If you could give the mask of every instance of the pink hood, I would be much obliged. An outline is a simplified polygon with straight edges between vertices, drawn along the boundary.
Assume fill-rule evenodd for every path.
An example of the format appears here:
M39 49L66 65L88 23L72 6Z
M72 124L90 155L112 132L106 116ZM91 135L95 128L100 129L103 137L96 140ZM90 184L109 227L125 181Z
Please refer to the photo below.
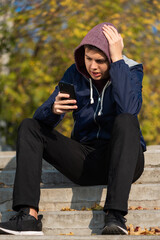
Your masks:
M76 48L74 53L76 66L79 72L86 76L87 77L89 77L89 75L86 69L84 59L84 46L85 44L89 44L94 46L98 48L102 51L104 52L104 53L107 57L109 61L110 64L111 62L111 60L109 50L109 46L108 41L102 31L102 27L105 25L103 24L115 26L114 25L110 23L105 22L95 26L95 27L91 29L83 39L78 47Z

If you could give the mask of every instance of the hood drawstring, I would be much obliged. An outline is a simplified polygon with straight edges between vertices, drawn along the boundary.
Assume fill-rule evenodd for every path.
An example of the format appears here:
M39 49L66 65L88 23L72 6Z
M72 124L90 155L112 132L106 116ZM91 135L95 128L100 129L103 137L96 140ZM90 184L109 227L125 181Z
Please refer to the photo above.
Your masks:
M98 116L101 116L103 108L103 101L105 89L111 84L111 81L108 81L103 89L101 99L101 104L99 112L98 111Z
M92 80L93 79L89 78L90 84L90 104L93 104L94 102L93 93L93 89Z
M111 81L108 81L104 87L102 93L101 100L99 101L101 101L100 105L101 103L100 109L98 113L98 116L101 116L103 108L103 102L105 89L111 84ZM89 78L90 86L90 104L93 104L94 103L93 92L93 85L92 80L93 79Z

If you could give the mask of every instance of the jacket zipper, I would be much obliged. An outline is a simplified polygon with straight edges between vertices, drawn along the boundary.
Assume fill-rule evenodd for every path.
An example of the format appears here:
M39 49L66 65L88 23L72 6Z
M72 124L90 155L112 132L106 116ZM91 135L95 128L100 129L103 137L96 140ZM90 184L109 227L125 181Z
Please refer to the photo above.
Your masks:
M101 128L99 124L97 123L96 118L97 111L99 107L99 105L101 101L101 95L103 94L99 94L98 90L97 89L93 83L93 86L97 92L98 96L98 102L96 107L96 111L94 113L94 121L98 127L97 135L97 139L98 139ZM104 87L102 91L102 92L106 90L105 89L111 84L108 85L108 80ZM84 76L87 81L89 82L89 80Z
M102 100L103 102L103 98L102 97L107 87L109 87L110 83L108 82L107 82L104 87L100 96L98 100L98 103L101 103ZM95 120L99 128L97 134L97 138L98 140L99 136L101 128L99 124L97 122L95 118ZM96 114L95 117L96 119ZM98 105L99 108L99 104ZM101 110L101 109L100 108L100 110ZM98 113L99 113L99 112L98 111Z
M97 123L96 119L96 115L98 111L99 106L101 101L100 95L99 94L98 101L98 102L95 113L94 114L94 120L98 127L97 138L98 140L99 133L101 129L100 125Z

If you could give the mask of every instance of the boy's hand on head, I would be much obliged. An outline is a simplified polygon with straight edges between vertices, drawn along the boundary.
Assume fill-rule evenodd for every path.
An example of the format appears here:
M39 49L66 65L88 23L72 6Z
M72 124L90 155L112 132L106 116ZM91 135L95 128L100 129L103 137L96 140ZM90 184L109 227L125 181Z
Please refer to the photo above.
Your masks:
M76 100L74 99L69 99L70 95L65 93L61 93L59 92L55 99L55 101L52 107L52 112L56 114L60 115L64 113L70 112L77 109L78 108L76 104ZM73 105L68 105L71 104Z
M108 25L104 25L102 29L103 29L103 32L109 43L110 57L111 55L112 62L113 62L123 59L122 55L122 51L124 47L123 39L116 29L112 26Z

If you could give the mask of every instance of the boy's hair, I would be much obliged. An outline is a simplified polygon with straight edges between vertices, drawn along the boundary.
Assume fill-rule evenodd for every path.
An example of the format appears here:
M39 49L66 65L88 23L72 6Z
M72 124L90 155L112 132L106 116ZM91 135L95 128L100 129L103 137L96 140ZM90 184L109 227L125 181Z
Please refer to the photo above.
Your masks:
M87 48L90 50L92 50L103 53L104 55L104 52L100 49L95 46L89 44L85 44L84 47L84 49ZM107 61L108 59L106 55Z
M88 48L89 50L93 50L102 52L104 52L95 46L89 44L85 44L84 47L84 48Z

